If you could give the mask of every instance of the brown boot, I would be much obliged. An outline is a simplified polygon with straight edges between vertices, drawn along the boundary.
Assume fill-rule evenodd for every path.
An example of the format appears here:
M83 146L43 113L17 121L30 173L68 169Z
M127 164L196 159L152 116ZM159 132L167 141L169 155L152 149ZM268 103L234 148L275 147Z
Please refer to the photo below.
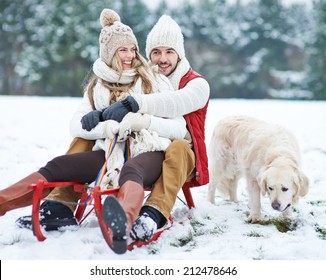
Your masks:
M133 223L136 219L142 206L144 198L144 191L143 186L135 182L131 181L126 181L120 188L116 199L114 196L108 196L105 200L103 206L103 219L105 223L110 229L112 233L112 245L110 246L113 251L119 254L125 253L127 249L127 244L129 233L131 229Z
M127 216L128 222L128 227L127 229L129 233L133 223L136 219L137 218L143 203L144 197L144 191L143 186L135 182L131 181L126 181L120 188L118 193L117 198L121 204Z
M38 172L34 172L23 179L12 185L7 188L0 190L0 216L4 215L8 211L18 208L28 206L32 204L33 189L29 189L29 186L34 183L37 183L38 180L42 180L46 181L45 177ZM52 190L48 188L43 190L43 198Z

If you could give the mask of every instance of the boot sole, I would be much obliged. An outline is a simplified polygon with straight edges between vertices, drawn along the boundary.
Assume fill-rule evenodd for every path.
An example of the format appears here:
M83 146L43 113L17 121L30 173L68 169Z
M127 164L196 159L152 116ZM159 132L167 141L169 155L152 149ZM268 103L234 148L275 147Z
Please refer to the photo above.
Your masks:
M111 231L112 235L112 244L110 247L114 252L118 254L124 254L127 250L127 217L119 201L113 196L109 195L104 201L102 211L102 217L104 222Z
M40 225L43 227L45 231L57 231L64 227L71 226L79 226L74 218L67 218L65 219L51 219L40 221ZM32 229L32 220L31 216L24 216L16 220L16 224L21 228L25 228Z

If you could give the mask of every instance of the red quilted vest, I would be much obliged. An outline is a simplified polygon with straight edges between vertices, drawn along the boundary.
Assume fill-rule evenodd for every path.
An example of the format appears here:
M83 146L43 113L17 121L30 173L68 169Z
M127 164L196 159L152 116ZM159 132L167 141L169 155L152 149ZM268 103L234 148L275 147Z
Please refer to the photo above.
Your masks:
M190 113L184 116L185 120L186 120L188 129L192 137L193 144L193 148L196 158L196 175L190 184L193 186L198 186L205 185L209 183L208 161L205 140L205 122L207 110L208 105L209 101L207 101L206 105L202 108L196 111ZM186 75L181 78L179 85L179 89L185 87L187 83L193 79L198 78L203 78L203 77L190 68Z

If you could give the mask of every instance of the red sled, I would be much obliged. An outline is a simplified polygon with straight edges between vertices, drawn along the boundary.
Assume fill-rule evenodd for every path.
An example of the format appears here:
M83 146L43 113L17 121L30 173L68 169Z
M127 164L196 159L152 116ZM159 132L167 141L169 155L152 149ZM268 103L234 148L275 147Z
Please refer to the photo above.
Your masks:
M38 241L43 241L47 238L43 235L40 224L40 204L43 190L47 188L74 186L74 191L82 193L81 198L78 203L78 205L74 214L79 226L85 220L90 213L94 210L103 236L108 245L111 247L112 243L112 235L110 230L105 223L102 217L102 200L103 196L112 195L117 195L119 188L114 188L105 190L101 190L99 186L95 186L89 192L87 185L76 182L47 182L40 180L36 183L29 186L34 190L32 205L32 230ZM150 240L145 242L141 241L137 241L133 242L128 245L128 250L131 250L136 247L140 247L151 243L152 242L157 240L163 232L171 228L174 223L171 215L166 226L156 232ZM195 207L194 201L191 192L191 188L198 186L192 181L184 184L182 188L186 201L187 206L191 209ZM88 205L92 205L93 209L85 214L85 211ZM144 190L150 191L150 189L146 189Z

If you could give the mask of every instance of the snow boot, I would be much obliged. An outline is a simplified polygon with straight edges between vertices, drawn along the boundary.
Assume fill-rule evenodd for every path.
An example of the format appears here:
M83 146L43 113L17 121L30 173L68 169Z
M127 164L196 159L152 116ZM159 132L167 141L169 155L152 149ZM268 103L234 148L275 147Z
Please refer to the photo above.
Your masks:
M157 224L146 212L139 216L138 216L132 227L132 229L130 233L132 240L145 242L151 239L156 231L157 229Z
M68 226L78 226L77 222L70 208L62 203L55 201L49 200L45 200L40 207L40 225L43 227L45 231L55 231ZM32 229L32 216L23 216L16 220L16 223L19 227Z
M140 241L145 242L151 239L156 231L157 229L161 228L165 225L167 220L166 219L162 213L153 207L149 206L146 205L141 208L139 216L137 218L133 224L132 227L130 235L133 240L136 241Z
M39 180L46 181L45 177L38 172L34 172L16 183L0 191L0 216L4 215L8 211L19 208L31 205L32 203L33 194L34 190L29 188L30 185L35 183ZM48 188L43 190L43 197L47 196L52 189Z
M112 244L111 248L114 252L118 254L122 254L127 251L128 243L128 237L133 223L136 219L142 206L144 198L144 191L143 186L135 182L131 181L126 181L120 188L116 198L113 196L108 196L105 200L103 206L103 219L105 223L110 229L112 233Z

